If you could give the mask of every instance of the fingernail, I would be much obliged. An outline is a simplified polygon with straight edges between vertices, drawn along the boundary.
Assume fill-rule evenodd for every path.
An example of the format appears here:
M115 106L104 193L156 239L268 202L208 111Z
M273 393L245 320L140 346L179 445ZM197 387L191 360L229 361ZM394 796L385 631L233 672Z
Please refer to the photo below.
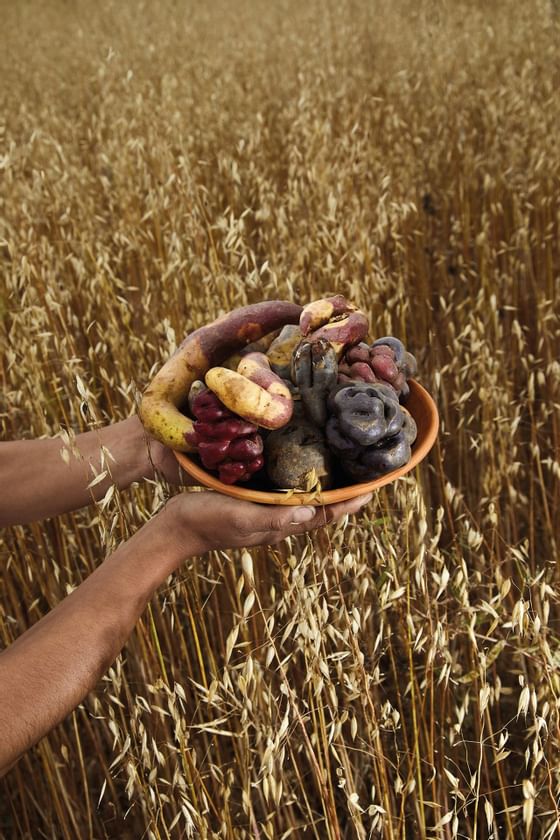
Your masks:
M299 524L310 521L315 517L316 511L315 507L299 507L293 512L292 519L292 524Z
M363 506L370 502L373 497L373 493L370 493L366 495L361 497L360 506Z

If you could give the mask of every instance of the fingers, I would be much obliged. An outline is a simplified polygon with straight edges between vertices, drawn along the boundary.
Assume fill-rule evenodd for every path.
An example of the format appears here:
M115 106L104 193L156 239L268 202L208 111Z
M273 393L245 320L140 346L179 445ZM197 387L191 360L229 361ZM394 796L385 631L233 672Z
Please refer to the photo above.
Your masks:
M312 507L302 507L293 509L289 514L284 514L283 518L288 520L284 536L291 536L308 532L339 520L345 516L355 514L371 500L373 494L369 493L344 502L331 505Z
M341 519L345 516L356 513L373 498L371 493L347 501L325 506L275 506L257 505L246 502L236 502L238 516L243 519L245 526L242 530L256 533L267 534L271 541L278 541L286 537L304 533Z
M350 515L358 513L360 509L370 502L373 496L373 493L368 493L347 501L328 506L328 510L332 520L338 520L346 515Z
M372 494L364 495L348 501L332 505L312 507L304 506L273 506L256 504L227 497L212 491L200 492L187 492L173 497L166 507L180 512L176 520L182 541L192 546L192 553L203 553L209 550L252 546L266 544L275 544L288 537L302 534L356 513L371 500Z

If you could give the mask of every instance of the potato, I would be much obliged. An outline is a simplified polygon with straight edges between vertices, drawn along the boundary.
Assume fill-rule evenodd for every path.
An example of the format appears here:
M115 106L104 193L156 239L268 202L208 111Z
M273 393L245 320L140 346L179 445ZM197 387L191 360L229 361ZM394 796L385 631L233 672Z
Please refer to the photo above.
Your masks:
M277 337L271 344L266 352L271 367L274 372L284 379L289 379L291 374L292 357L295 350L302 339L302 335L298 326L289 324L285 326Z
M140 407L140 417L147 431L157 439L172 449L188 452L193 451L193 446L186 438L192 435L192 421L181 412L180 408L187 403L188 394L194 381L203 379L207 371L215 365L219 365L236 351L287 324L298 324L302 306L282 301L272 300L237 309L188 335L177 350L158 372L146 389Z
M261 353L251 353L241 359L236 372L222 367L216 367L209 370L205 378L206 385L230 411L248 421L268 429L277 429L289 422L292 416L293 408L292 394L284 382L271 370L267 357Z
M313 470L321 484L322 489L327 489L333 485L333 460L321 431L307 420L300 416L298 411L298 417L286 426L269 434L265 441L265 466L268 477L274 486L283 489L294 489L307 490L309 477Z

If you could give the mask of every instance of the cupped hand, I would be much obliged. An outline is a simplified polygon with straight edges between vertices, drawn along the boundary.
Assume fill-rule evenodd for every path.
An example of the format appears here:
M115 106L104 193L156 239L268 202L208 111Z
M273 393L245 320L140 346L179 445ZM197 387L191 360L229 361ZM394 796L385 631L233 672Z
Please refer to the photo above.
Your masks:
M262 505L235 499L212 491L184 493L171 499L167 506L172 509L176 530L173 536L187 546L189 554L201 554L211 550L246 547L278 543L287 537L305 533L341 519L348 514L355 514L370 501L372 494L367 494L348 501L326 506L309 507L305 506L280 506Z

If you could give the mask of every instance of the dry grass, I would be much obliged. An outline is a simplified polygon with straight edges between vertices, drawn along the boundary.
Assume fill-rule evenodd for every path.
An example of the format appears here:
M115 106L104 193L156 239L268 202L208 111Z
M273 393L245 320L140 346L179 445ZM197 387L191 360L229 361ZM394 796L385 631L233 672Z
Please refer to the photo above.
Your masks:
M374 335L393 331L417 354L423 382L439 403L443 424L439 443L417 474L378 494L364 519L272 551L209 556L191 561L158 593L122 655L95 692L1 782L0 830L5 838L329 838L553 838L559 832L559 633L560 271L559 28L548 3L432 3L302 2L68 3L2 3L0 123L0 420L3 438L28 437L84 429L134 412L136 394L184 334L225 309L273 296L306 301L329 291L343 292L370 312ZM102 560L108 548L148 518L170 490L145 485L111 498L104 507L5 532L0 565L0 634L5 645L43 615Z

